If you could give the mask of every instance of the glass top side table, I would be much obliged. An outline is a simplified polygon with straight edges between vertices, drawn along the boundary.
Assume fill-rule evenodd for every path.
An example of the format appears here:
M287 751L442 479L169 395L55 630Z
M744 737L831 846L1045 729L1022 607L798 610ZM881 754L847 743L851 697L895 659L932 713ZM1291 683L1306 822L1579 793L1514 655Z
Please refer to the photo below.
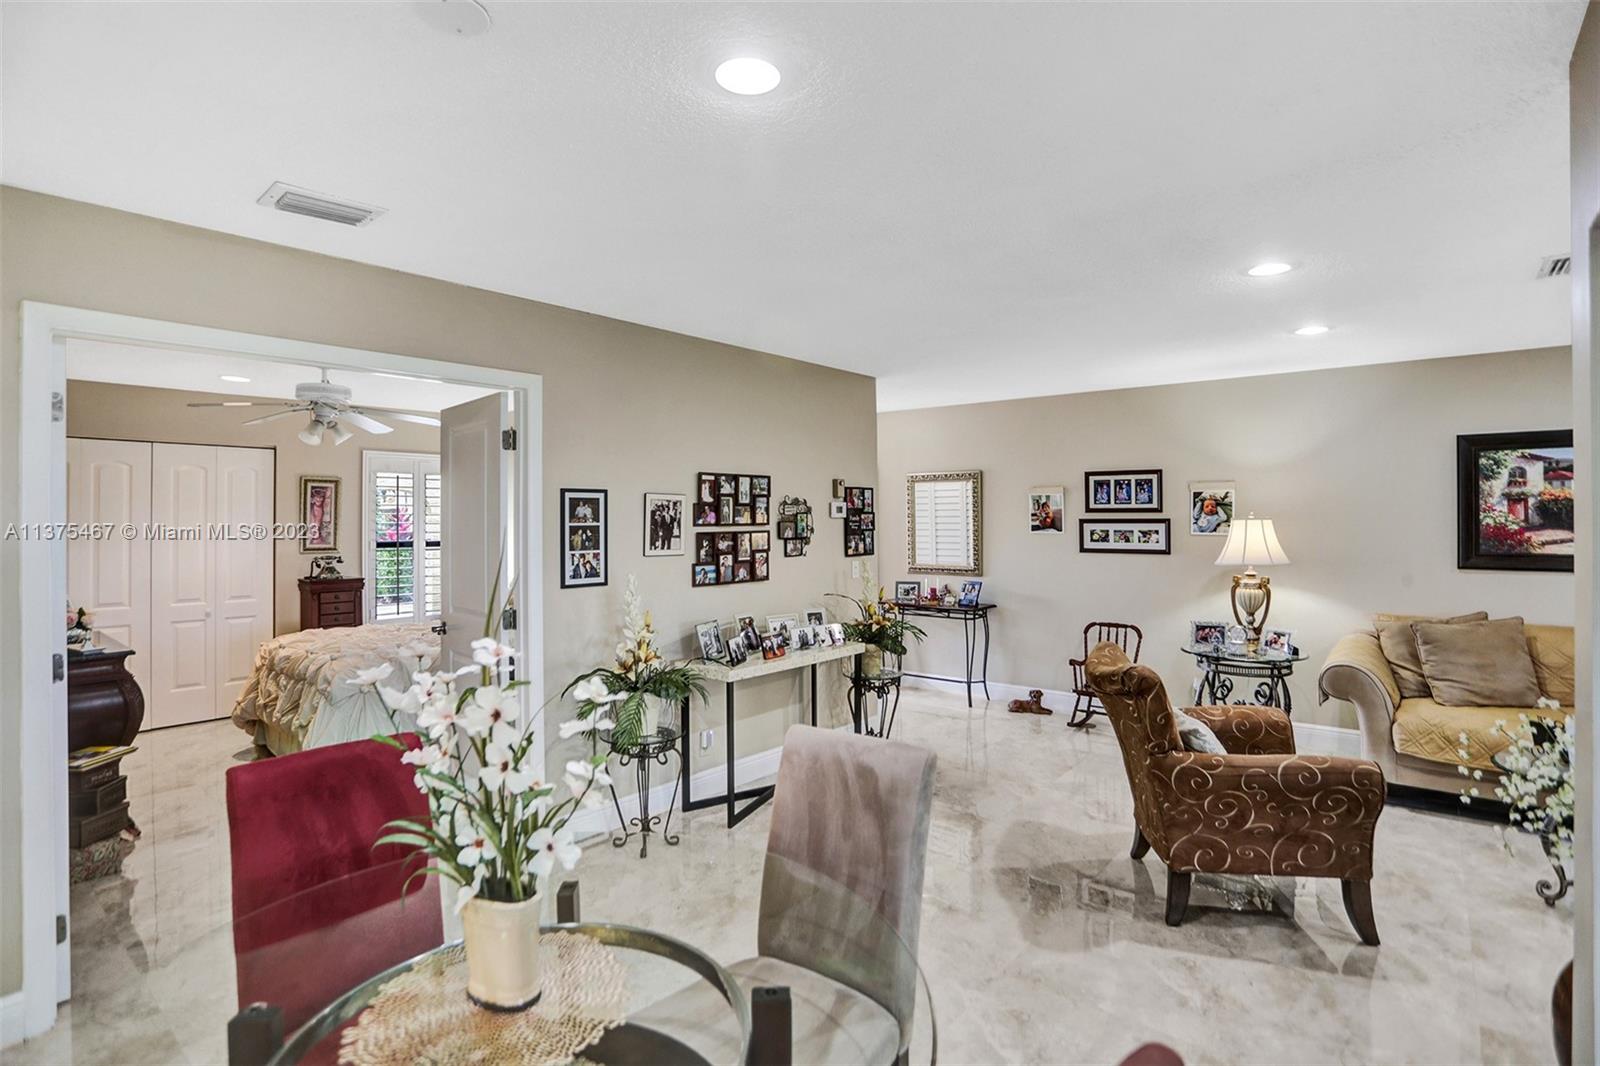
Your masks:
M652 764L668 765L668 754L678 752L680 731L670 726L660 724L653 732L643 735L632 745L621 746L612 741L609 748L621 767L633 766L636 773L638 816L630 820L625 816L613 782L610 790L619 819L620 835L612 838L613 847L622 848L635 833L634 826L641 841L640 858L647 857L648 843L657 823L662 823L660 835L664 843L670 846L679 844L679 836L670 833L670 821L677 799L680 775L674 775L673 795L668 804L664 822L661 815L650 813L650 768Z
M1230 701L1238 680L1257 682L1252 693L1255 704L1282 709L1286 715L1292 715L1292 699L1288 682L1296 663L1305 660L1306 655L1297 648L1287 653L1258 651L1254 652L1225 646L1183 644L1180 650L1195 657L1202 670L1200 697L1205 704L1224 704L1246 700Z

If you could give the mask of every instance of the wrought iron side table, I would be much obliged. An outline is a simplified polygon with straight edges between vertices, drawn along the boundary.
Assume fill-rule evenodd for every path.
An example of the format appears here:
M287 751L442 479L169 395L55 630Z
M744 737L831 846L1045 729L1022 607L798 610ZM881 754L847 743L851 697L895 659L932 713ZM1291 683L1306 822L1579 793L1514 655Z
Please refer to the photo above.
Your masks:
M1243 650L1211 645L1199 646L1184 644L1181 650L1195 657L1202 670L1199 696L1204 704L1245 703L1245 700L1231 700L1237 679L1256 682L1252 695L1256 705L1277 707L1292 717L1292 699L1288 682L1296 663L1307 658L1298 648L1290 653L1247 652Z
M949 619L961 622L964 636L965 670L964 677L909 672L905 672L903 676L964 684L969 708L973 706L972 691L975 685L981 685L986 700L990 699L987 684L987 664L989 656L990 636L989 614L996 606L992 603L982 603L964 606L920 602L895 602L902 615ZM980 634L982 639L981 661L978 657L978 641ZM975 675L975 665L981 672Z
M668 754L678 752L679 730L661 724L653 733L641 736L634 745L620 746L613 742L610 747L622 768L632 764L636 771L639 812L636 818L626 820L613 783L611 793L619 818L622 835L611 838L614 847L622 848L635 833L628 826L638 826L637 833L641 838L640 858L647 857L648 842L657 822L662 822L660 837L668 846L679 844L679 836L670 833L670 818L676 803L680 775L674 775L673 795L668 805L664 823L661 815L650 814L650 768L651 764L668 765Z
M868 675L861 672L858 658L856 670L846 674L850 689L850 704L856 732L869 736L887 739L892 731L900 698L902 677L906 676L900 669L884 666L878 674ZM876 701L878 710L876 729L871 725L865 702L868 695Z

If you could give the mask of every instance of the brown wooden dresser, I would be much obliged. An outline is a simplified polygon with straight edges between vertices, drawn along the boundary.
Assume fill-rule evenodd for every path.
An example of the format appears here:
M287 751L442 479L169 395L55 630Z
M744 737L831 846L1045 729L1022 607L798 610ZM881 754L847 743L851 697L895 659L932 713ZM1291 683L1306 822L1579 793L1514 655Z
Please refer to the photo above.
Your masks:
M361 626L364 612L363 599L364 577L322 579L300 578L298 584L300 595L300 625L302 629Z

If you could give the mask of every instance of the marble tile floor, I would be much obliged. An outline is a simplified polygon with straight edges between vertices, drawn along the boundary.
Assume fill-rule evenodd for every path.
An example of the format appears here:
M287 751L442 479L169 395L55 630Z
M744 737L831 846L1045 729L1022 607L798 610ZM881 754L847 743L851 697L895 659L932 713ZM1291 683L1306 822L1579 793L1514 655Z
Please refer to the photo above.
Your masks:
M1155 856L1130 860L1131 803L1114 739L1105 725L1086 733L1066 728L1064 718L1009 715L1000 702L969 709L955 695L907 689L896 738L929 746L939 757L919 955L938 1019L939 1059L947 1063L1113 1062L1145 1039L1166 1041L1193 1063L1540 1063L1553 1061L1547 1005L1554 976L1571 956L1572 897L1550 909L1532 891L1547 869L1536 843L1482 822L1390 805L1380 821L1374 900L1383 946L1362 947L1345 919L1336 881L1197 878L1187 923L1173 930L1163 924L1165 871ZM145 834L121 877L76 887L73 900L75 993L51 1034L0 1054L5 1063L222 1063L225 1022L234 1010L223 770L252 754L241 733L226 721L146 734L129 767L134 816ZM756 906L770 806L730 832L719 809L673 819L680 847L653 846L647 859L594 838L579 869L585 918L641 924L683 938L726 962L754 954Z

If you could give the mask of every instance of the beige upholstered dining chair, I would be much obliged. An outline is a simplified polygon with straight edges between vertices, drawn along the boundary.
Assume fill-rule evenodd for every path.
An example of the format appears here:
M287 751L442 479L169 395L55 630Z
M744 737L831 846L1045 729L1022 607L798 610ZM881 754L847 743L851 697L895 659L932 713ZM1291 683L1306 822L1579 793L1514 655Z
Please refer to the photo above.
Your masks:
M797 725L787 732L775 795L758 911L757 955L726 967L754 1002L769 989L787 989L789 1004L787 1057L762 1044L763 1023L758 1016L750 1062L786 1061L798 1064L889 1064L906 1061L919 979L916 960L935 759L930 751L901 742ZM665 1017L707 1061L723 1061L738 1044L729 1013L703 982L673 994L641 1015Z

